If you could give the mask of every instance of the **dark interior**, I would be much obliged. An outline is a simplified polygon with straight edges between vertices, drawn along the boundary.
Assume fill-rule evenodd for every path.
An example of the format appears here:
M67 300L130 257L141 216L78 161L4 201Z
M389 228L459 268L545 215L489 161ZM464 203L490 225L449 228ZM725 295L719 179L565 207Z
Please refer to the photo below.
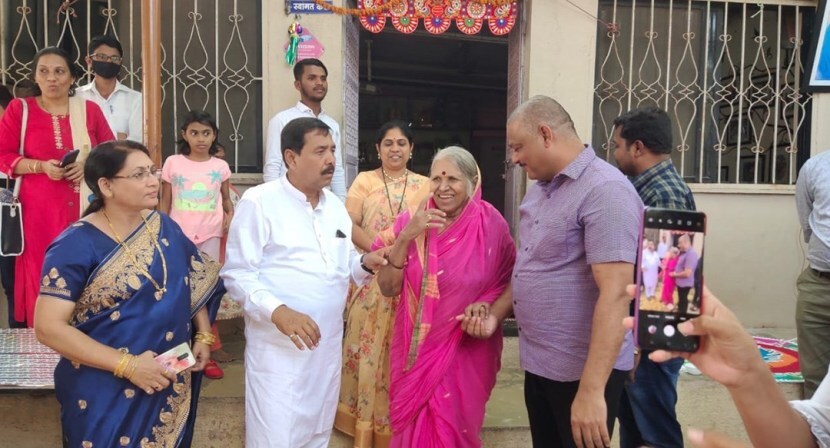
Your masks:
M361 30L360 67L359 170L367 170L379 167L375 143L377 129L387 120L400 119L411 124L415 135L415 147L411 170L428 176L431 159L436 150L452 145L459 145L467 149L475 156L482 172L482 197L503 212L505 190L504 185L505 133L507 82L507 38L491 36L487 30L470 37L452 28L442 35L433 35L421 29L411 34L403 34L389 27L378 35Z

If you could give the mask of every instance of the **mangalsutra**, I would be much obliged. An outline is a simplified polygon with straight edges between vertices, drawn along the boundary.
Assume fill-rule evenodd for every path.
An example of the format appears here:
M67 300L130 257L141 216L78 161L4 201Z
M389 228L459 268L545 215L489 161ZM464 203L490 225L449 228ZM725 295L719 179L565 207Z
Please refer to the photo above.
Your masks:
M401 178L405 178L404 183L404 187L402 192L400 201L398 205L398 209L396 213L393 207L389 190L388 186L388 182L384 181L385 192L388 202L390 209L390 211L393 215L393 220L399 214L400 214L405 197L406 190L408 182L408 170L405 169L405 173L397 178L393 178L387 174L381 165L381 170L384 177L393 181L397 181L401 179Z
M121 238L116 231L111 221L105 211L101 209L101 212L106 219L109 227L115 237L116 241L124 248L125 252L129 255L138 271L147 278L152 284L156 290L155 296L156 300L160 300L166 291L166 285L168 276L166 260L157 239L150 232L150 227L145 217L141 215L145 228L149 235L154 247L158 251L162 264L163 278L160 286L148 271L139 264L137 259L128 246Z

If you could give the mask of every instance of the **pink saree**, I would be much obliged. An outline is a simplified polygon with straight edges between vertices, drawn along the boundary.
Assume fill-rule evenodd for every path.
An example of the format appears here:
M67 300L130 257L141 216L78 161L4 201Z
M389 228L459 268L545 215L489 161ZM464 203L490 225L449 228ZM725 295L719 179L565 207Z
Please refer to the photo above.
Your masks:
M669 276L669 273L674 272L679 259L675 257L667 260L666 265L663 271L663 287L661 293L661 300L664 305L674 305L674 295L676 282L675 278Z
M411 244L408 251L400 302L396 312L391 346L390 401L391 447L481 447L480 435L486 403L494 386L500 365L502 338L500 330L487 340L475 339L463 333L456 318L470 303L482 301L493 303L509 284L515 257L515 248L506 221L493 206L481 200L479 188L456 220L442 234L430 230ZM375 246L380 247L391 244L417 210L411 209L398 217L393 227L379 234ZM427 207L435 207L431 199Z

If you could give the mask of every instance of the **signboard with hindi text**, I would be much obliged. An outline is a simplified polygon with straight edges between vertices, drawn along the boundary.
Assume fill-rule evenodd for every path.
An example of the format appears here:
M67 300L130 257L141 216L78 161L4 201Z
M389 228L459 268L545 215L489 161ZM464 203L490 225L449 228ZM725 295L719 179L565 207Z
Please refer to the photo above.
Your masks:
M289 14L331 14L332 11L318 4L313 0L289 0ZM329 5L333 4L333 0L325 0Z

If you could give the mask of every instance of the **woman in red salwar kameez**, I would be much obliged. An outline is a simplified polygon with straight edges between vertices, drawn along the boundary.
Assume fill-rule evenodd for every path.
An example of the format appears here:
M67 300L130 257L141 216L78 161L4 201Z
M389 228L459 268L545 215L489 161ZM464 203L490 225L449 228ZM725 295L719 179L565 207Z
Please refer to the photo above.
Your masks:
M87 198L82 199L79 190L83 174L83 160L90 149L99 143L114 139L113 134L100 109L95 103L72 97L77 73L66 52L56 47L46 47L34 56L32 78L37 86L36 96L12 101L0 120L0 171L10 176L22 179L20 198L23 211L24 253L15 260L15 320L26 323L31 328L34 324L34 308L41 281L40 274L47 246L70 224L79 219L81 209ZM82 150L77 162L62 168L58 164L65 153L74 149ZM24 140L24 156L19 155L24 100L29 111Z

